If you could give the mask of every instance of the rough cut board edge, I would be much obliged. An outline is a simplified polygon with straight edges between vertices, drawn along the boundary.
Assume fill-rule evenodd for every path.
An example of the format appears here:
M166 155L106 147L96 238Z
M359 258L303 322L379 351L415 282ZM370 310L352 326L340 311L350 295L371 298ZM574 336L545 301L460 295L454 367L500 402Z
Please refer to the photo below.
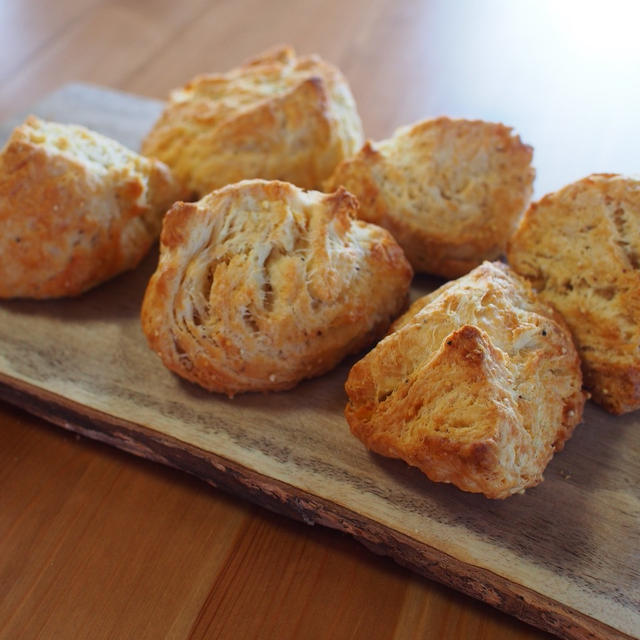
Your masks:
M562 605L528 588L505 579L490 571L466 564L440 551L341 506L254 471L221 457L145 427L90 408L6 375L0 373L0 398L61 427L136 455L189 473L220 489L243 498L272 511L311 525L317 524L342 531L350 535L376 554L390 557L400 565L482 601L533 626L570 640L634 640L633 638L571 608Z

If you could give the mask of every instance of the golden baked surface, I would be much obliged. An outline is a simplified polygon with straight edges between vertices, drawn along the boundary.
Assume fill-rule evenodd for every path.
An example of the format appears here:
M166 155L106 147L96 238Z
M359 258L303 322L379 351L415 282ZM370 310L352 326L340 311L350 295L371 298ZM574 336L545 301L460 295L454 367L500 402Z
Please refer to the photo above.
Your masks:
M581 419L585 396L582 391L579 360L567 328L553 309L537 299L526 282L500 263L484 263L467 275L418 300L392 326L390 334L352 368L345 387L349 398L345 413L352 432L369 448L380 454L401 459L421 469L431 480L452 483L465 491L480 492L490 498L504 498L541 482L543 471L556 450L560 450Z
M368 141L355 156L342 162L325 185L328 191L342 185L360 200L362 218L387 228L401 245L415 270L452 278L463 275L486 259L494 259L503 254L507 242L530 198L535 173L531 166L532 150L505 125L440 117L399 129L392 138L376 143Z
M142 326L151 347L170 370L210 390L233 395L239 392L289 389L303 379L319 375L335 366L347 354L359 351L384 333L392 319L402 312L413 273L401 249L386 230L353 218L358 205L354 197L342 190L332 194L306 192L285 182L253 180L230 185L210 194L196 203L177 203L166 216L162 229L159 265L148 286L142 306Z
M315 56L297 57L292 47L280 47L224 74L199 75L182 89L174 91L164 112L143 143L142 152L166 162L182 182L198 197L223 186L243 179L256 178L284 180L303 188L318 188L341 160L355 152L363 142L362 127L349 86L340 71Z
M113 140L79 126L50 123L31 116L23 124L15 129L0 156L0 298L26 297L45 298L77 295L115 275L136 266L159 234L163 214L181 194L166 165L137 155Z
M600 174L587 177L546 196L530 206L508 248L508 258L514 269L528 278L544 299L550 302L561 312L574 335L582 361L585 384L596 402L612 413L619 414L640 408L640 180L612 174Z

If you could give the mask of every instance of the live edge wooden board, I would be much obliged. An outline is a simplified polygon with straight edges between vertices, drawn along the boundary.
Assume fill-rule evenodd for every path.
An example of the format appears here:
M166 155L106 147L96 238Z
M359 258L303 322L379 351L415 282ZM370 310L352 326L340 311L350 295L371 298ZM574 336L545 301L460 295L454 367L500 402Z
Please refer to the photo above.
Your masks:
M346 531L375 552L391 556L401 564L565 638L640 638L640 412L615 419L589 403L583 424L548 467L543 484L519 496L497 502L432 483L406 464L370 454L350 434L342 412L346 399L343 387L352 359L333 372L286 393L241 395L232 400L206 392L170 374L146 345L139 323L139 304L158 255L151 255L138 269L75 299L48 302L16 301L0 303L0 397L64 427L139 455L186 471L270 509L304 521ZM44 118L84 124L117 139L135 149L162 107L159 102L83 85L67 85L31 109ZM0 127L1 144L22 115ZM416 295L439 283L423 280L413 286Z

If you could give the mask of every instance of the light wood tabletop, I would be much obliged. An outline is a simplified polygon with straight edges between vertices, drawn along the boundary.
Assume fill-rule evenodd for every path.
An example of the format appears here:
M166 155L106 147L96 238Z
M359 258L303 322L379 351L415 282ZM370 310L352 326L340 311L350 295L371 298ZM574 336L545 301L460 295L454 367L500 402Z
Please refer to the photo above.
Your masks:
M303 53L318 53L341 68L352 87L368 138L388 137L397 126L440 114L478 118L510 124L535 149L536 197L595 171L637 173L640 163L636 140L640 139L640 46L635 33L640 13L633 3L543 2L413 0L299 0L179 0L0 0L0 121L65 83L83 81L160 99L201 71L224 71L275 44L290 43ZM345 534L292 521L217 490L192 477L68 433L3 402L0 411L0 638L312 638L543 639L551 636L369 552Z

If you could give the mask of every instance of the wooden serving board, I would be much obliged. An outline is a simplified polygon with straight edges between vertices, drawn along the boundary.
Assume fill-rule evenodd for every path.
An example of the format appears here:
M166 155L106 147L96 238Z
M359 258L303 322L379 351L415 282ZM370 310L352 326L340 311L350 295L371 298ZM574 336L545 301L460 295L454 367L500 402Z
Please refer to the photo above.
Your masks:
M589 404L584 423L548 467L544 483L523 495L496 502L432 482L403 463L370 454L351 436L342 413L346 398L343 387L352 359L330 374L283 393L241 395L232 400L206 392L173 376L147 347L137 318L142 295L158 256L152 254L140 267L76 299L49 302L15 301L0 303L0 397L64 427L144 457L188 471L213 484L288 516L346 531L377 553L389 555L400 563L564 638L640 638L640 414L614 418ZM84 124L136 148L160 110L159 102L84 85L70 85L49 96L31 110L42 117ZM0 142L4 140L23 114L0 128ZM433 287L434 282L418 280L413 293Z

